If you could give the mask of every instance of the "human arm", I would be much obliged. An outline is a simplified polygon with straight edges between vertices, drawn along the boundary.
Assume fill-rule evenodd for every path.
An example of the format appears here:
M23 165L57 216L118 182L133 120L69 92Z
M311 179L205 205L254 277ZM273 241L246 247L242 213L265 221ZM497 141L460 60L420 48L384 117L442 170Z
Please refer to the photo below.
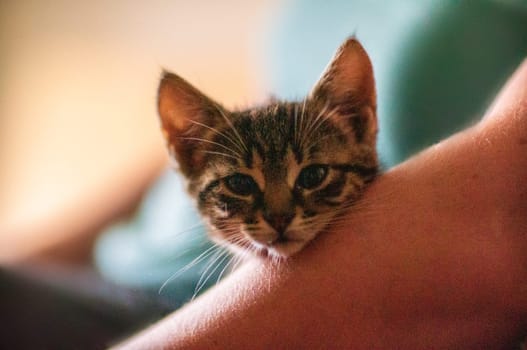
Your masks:
M262 260L251 261L201 297L125 343L124 348L224 349L305 348L499 348L510 345L527 334L527 62L523 63L495 102L484 119L474 126L430 148L381 176L366 192L363 199L347 217L289 261L278 265Z

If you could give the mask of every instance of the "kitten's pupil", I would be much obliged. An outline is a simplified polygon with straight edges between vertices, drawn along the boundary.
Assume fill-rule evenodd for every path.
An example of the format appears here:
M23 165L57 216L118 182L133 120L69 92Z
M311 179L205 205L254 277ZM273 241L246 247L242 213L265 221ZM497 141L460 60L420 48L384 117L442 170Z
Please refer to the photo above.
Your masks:
M298 186L304 189L312 189L318 186L323 182L327 175L328 170L326 165L311 165L304 168L300 173L297 180L297 186Z
M224 181L229 190L236 194L240 195L245 196L255 193L257 191L258 187L252 177L244 174L237 173L227 177Z

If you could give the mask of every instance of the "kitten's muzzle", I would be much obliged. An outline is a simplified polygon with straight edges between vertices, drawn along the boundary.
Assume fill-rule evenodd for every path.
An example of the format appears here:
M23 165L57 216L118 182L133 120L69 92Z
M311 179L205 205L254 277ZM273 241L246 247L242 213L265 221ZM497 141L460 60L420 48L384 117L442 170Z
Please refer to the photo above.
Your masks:
M275 229L279 237L279 241L284 239L284 234L286 229L292 221L294 217L294 214L271 214L269 215L263 215L264 219L269 223L269 225Z

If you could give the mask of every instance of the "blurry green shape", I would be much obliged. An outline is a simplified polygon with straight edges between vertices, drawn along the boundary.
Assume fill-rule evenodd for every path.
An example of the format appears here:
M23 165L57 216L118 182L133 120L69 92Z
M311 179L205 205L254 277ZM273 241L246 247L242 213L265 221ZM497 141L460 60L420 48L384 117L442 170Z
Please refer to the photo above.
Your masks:
M393 149L391 163L395 164L405 159L417 151L469 125L480 117L500 87L527 54L527 7L525 3L501 1L443 1L437 3L426 20L416 24L415 28L401 47L399 58L393 65L392 94L388 99L390 115L386 120L387 134Z

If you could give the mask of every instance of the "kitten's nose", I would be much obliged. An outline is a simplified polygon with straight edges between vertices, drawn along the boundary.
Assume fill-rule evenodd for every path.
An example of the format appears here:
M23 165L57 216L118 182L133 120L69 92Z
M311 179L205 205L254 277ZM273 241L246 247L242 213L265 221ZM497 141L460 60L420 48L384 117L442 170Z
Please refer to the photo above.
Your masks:
M280 237L284 234L285 230L289 224L290 224L294 217L294 214L272 214L268 215L264 215L264 219L276 230Z

